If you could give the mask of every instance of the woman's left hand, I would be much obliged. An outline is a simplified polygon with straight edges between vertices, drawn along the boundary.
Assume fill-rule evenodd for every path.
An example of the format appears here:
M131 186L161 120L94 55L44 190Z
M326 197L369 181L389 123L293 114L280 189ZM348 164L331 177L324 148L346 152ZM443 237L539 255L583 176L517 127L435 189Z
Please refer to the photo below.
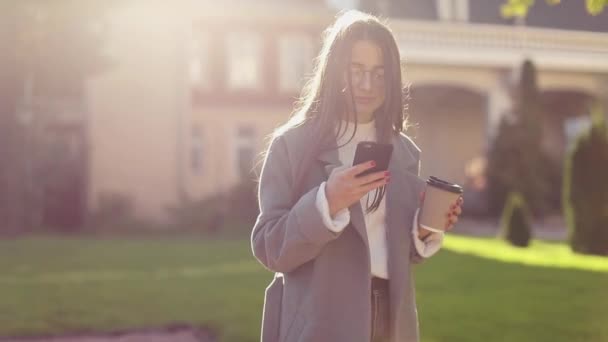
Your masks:
M461 195L455 202L451 204L448 210L445 215L446 221L444 227L445 231L448 232L451 230L458 221L458 219L462 212L463 197ZM421 192L420 197L420 206L421 208L425 196L425 192Z

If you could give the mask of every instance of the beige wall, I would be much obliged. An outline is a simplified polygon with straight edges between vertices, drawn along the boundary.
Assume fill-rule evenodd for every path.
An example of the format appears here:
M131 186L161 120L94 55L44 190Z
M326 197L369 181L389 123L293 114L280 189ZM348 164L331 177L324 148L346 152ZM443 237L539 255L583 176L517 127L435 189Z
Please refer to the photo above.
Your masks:
M402 63L403 73L403 81L410 82L414 85L432 86L437 85L445 86L446 85L465 88L481 93L486 92L497 84L500 74L494 69L490 68L459 66L449 66ZM402 57L407 59L407 51L402 53Z
M602 88L602 82L606 76L602 76L602 74L568 72L561 71L543 70L541 66L538 78L538 82L539 88L543 91L561 90L576 91L582 92L594 96L601 96Z
M98 207L101 194L115 193L127 196L133 203L136 217L163 221L166 217L165 207L175 203L178 195L178 128L179 116L184 113L185 93L183 78L184 58L181 47L183 36L180 26L160 8L137 3L129 7L124 7L112 18L106 51L114 63L108 70L91 81L88 87L90 162L88 210L95 211Z
M265 149L265 137L288 118L292 106L250 107L236 107L228 103L220 107L202 105L192 108L187 73L186 45L193 23L207 16L226 16L229 12L217 14L218 8L211 4L192 2L192 10L159 3L152 4L142 0L120 7L118 12L112 17L106 51L113 60L113 66L90 82L88 88L90 165L88 207L93 212L98 209L100 196L107 194L118 194L130 199L137 217L162 222L168 219L166 208L177 205L182 194L195 200L227 189L238 182L239 178L235 152L236 134L239 124L253 125L255 132L255 149L258 154ZM191 132L194 125L200 126L203 138L203 171L198 173L192 172L190 156ZM322 16L302 17L302 12L290 6L290 16L315 26L318 21L328 22L329 14L321 10L322 6L314 10ZM234 15L249 15L240 9ZM264 10L259 16L270 15Z
M186 165L184 169L186 173L185 181L188 195L193 198L201 198L226 189L238 182L239 178L236 151L238 125L248 125L253 127L255 131L255 137L254 148L257 154L256 161L260 159L260 154L264 151L267 142L266 137L272 132L274 128L286 121L291 110L289 106L284 107L250 108L226 107L208 107L195 109L192 115L192 123L197 124L202 128L204 140L203 145L203 171L199 174L192 174L189 157L184 160Z
M421 149L421 175L426 178L431 175L462 184L465 179L465 165L474 158L484 155L484 149L486 140L485 97L481 94L476 93L466 89L451 87L420 86L413 89L410 102L411 113L410 117L412 124L417 126L411 128L408 132Z

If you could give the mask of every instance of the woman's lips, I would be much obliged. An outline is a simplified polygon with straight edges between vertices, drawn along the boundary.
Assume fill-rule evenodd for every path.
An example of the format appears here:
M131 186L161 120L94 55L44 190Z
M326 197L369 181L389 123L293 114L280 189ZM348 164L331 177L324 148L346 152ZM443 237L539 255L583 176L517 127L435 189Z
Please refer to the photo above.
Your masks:
M373 102L374 98L375 97L367 97L361 96L357 96L355 97L355 101L356 103L365 104L369 104Z

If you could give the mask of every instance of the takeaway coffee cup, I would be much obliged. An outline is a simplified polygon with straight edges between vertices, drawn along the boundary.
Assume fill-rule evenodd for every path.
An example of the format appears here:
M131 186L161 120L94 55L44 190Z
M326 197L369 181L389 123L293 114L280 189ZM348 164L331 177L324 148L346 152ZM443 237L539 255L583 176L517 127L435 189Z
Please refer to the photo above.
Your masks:
M433 176L431 176L426 182L425 198L421 210L419 221L419 225L424 228L431 231L440 233L444 233L445 224L447 219L446 214L452 204L454 204L463 192L463 188L456 184L445 181Z

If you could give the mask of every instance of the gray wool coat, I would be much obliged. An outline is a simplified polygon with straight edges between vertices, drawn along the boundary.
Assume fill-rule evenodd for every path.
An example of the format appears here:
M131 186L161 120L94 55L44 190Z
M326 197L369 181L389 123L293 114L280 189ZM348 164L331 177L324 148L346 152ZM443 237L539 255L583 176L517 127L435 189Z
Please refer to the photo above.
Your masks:
M319 154L311 165L304 182L303 192L295 204L291 204L293 179L302 151L309 146L310 126L305 124L273 139L263 165L259 189L260 214L253 228L251 239L253 254L266 268L276 273L265 294L261 342L369 342L371 333L371 270L368 243L362 207L358 202L349 208L351 220L345 230L337 234L326 228L315 203L319 185L326 180L333 169L341 165L336 148ZM424 183L418 176L420 150L406 135L397 133L392 137L393 151L389 167L391 181L386 188L386 222L390 286L391 342L418 342L419 334L412 265L423 260L417 253L412 240L412 223Z

